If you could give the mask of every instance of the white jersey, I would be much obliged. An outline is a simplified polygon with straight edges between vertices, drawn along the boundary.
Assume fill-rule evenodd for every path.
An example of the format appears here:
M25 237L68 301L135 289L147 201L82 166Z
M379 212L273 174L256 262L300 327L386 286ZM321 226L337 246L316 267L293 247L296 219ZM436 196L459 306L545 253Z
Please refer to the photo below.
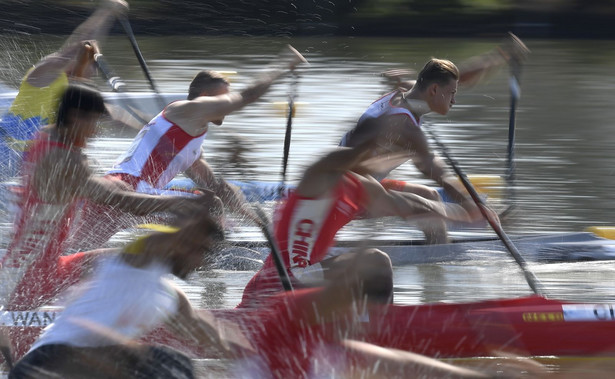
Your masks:
M166 119L164 110L145 125L135 138L127 151L119 157L109 174L127 174L134 177L133 187L139 192L147 192L148 188L162 189L178 174L189 168L195 161L201 157L201 146L206 136L206 132L196 136L192 136L187 133L179 126Z
M344 135L340 141L339 146L351 147L356 146L364 142L362 138L360 130L364 128L370 128L379 127L380 122L367 122L367 121L389 116L406 116L414 126L421 128L422 118L417 119L413 113L407 108L393 105L392 100L400 91L394 91L385 95L370 105L360 118L355 127ZM378 172L373 172L372 176L378 180L381 181L387 177L391 171L403 163L401 161L395 165L390 165L385 169ZM381 148L388 149L388 145L381 145ZM382 155L382 152L377 153Z
M97 347L118 344L117 340L105 338L105 331L130 339L137 338L159 326L170 317L177 313L179 304L177 291L166 276L170 274L170 267L157 262L141 268L135 268L125 263L120 256L104 259L92 280L86 283L79 297L69 304L53 324L46 328L43 334L33 346L31 350L50 344L61 344L79 347Z
M421 127L422 119L417 120L410 110L404 107L394 106L391 102L394 97L400 92L398 91L394 91L385 95L371 104L361 117L357 123L357 126L344 135L339 145L342 146L351 146L356 145L350 142L356 129L362 125L367 119L373 119L385 116L400 115L407 115L415 126Z
M420 126L421 120L417 120L410 110L404 107L394 106L391 102L394 97L400 92L398 91L394 91L390 93L385 95L370 105L358 121L358 125L368 118L377 118L382 116L386 116L403 114L408 116L412 121L415 125Z

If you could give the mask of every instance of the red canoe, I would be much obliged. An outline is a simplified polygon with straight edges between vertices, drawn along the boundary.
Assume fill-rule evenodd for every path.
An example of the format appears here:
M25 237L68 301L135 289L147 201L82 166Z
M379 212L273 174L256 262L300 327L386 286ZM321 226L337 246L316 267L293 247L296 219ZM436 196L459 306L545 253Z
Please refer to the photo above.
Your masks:
M502 351L523 356L613 356L615 352L615 304L587 304L564 302L536 296L519 298L451 304L442 303L406 306L397 305L371 310L368 322L363 322L359 332L346 336L382 346L394 348L439 358L491 356ZM25 353L45 324L53 320L55 313L31 312L0 312L2 324L0 328L9 331L16 355L20 356ZM179 339L170 332L160 329L148 336L146 341L166 344L200 357L208 357L208 351ZM216 315L239 322L245 327L255 330L263 326L255 324L259 319L254 317L258 310L229 310L215 310Z

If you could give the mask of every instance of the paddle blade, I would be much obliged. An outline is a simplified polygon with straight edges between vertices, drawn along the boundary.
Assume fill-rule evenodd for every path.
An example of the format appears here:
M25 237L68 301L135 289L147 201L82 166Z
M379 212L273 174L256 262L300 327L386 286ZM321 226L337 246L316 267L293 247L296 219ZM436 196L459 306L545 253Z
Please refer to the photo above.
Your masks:
M594 226L592 227L587 227L584 231L590 232L600 237L608 239L615 240L615 227L613 226Z
M289 109L289 103L286 101L280 101L278 102L272 102L272 106L276 113L281 116L288 117ZM292 118L293 116L294 118L298 110L301 111L308 103L302 102L293 102Z
M477 190L478 192L486 195L490 198L495 199L502 199L503 191L506 187L505 181L499 176L493 175L468 175L468 178L472 184Z

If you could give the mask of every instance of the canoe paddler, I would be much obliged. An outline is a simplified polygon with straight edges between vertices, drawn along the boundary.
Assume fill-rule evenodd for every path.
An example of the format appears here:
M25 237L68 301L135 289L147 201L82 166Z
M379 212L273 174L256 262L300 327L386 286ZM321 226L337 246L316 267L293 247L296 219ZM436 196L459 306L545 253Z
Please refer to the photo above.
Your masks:
M11 241L0 263L0 308L7 310L32 310L52 300L60 291L76 281L87 267L90 260L95 254L83 253L62 255L69 252L67 241L70 230L78 215L76 211L79 204L85 199L139 216L162 212L170 212L181 215L208 210L211 202L211 196L207 194L191 198L166 197L141 194L125 190L122 183L93 175L83 151L87 140L96 134L98 118L106 111L101 94L88 87L70 84L61 97L56 123L42 128L25 154L22 170L23 191L20 196L20 210L17 215Z
M386 170L373 174L385 187L401 191L414 193L431 200L441 201L441 197L435 189L424 185L401 181L385 179L391 171L410 159L419 171L442 187L449 197L462 205L470 212L474 212L475 204L454 176L447 170L445 162L436 155L430 147L425 133L422 129L423 117L431 111L445 116L456 102L455 98L459 84L474 85L484 76L509 62L521 63L530 52L516 36L510 33L505 42L492 51L464 62L460 68L448 60L433 58L428 61L418 75L416 81L402 81L403 71L392 70L386 73L387 77L395 80L396 89L372 103L359 119L356 126L343 136L339 146L354 147L364 142L374 128L381 132L376 138L379 140L377 151L373 154L404 152L407 158L400 160L395 164L387 166ZM432 220L428 223L420 223L419 226L425 234L425 240L427 244L447 243L448 239L446 224L443 220Z
M433 372L444 375L478 378L486 376L479 372L449 365L415 354L405 354L362 342L346 340L347 336L360 336L361 322L357 321L356 309L363 309L363 298L355 298L360 282L352 275L341 275L318 287L282 293L270 298L265 308L256 312L237 313L233 318L224 319L209 311L194 309L184 293L169 280L169 273L182 279L204 264L204 260L224 235L217 220L201 213L175 226L158 228L156 232L139 238L122 249L120 254L101 258L92 278L78 286L76 294L52 325L46 328L27 354L19 360L9 374L10 379L23 379L47 377L130 378L195 378L192 361L184 352L162 345L146 345L136 340L163 326L186 340L206 348L212 358L226 358L231 377L252 378L306 378L326 376L323 368L337 368L331 374L389 373L396 369L408 372ZM222 203L218 199L216 207L222 208Z
M114 377L133 378L194 378L193 367L189 357L169 347L140 345L135 341L154 329L164 325L188 340L215 350L219 357L228 356L234 343L245 349L251 345L246 341L233 339L231 330L205 311L196 312L190 304L184 292L171 282L169 274L184 279L197 268L203 265L204 259L224 236L220 224L205 212L183 222L176 227L168 227L140 238L129 244L117 255L101 258L92 278L79 286L79 295L69 303L52 325L47 328L25 356L16 365L8 377L15 378L69 377L108 378ZM224 330L227 337L222 337L218 330ZM216 207L222 206L218 198Z
M42 126L55 123L59 100L70 81L85 81L95 72L94 55L100 53L99 45L101 38L107 34L114 20L125 15L129 5L123 0L102 0L100 5L88 19L78 26L58 51L46 56L27 72L22 81L17 95L7 113L0 118L0 157L2 157L0 177L0 181L4 181L18 174L18 170L21 163L23 152L27 144Z
M385 188L369 174L382 163L378 157L372 157L377 140L373 139L352 148L342 148L329 153L308 167L298 185L275 211L274 237L279 246L288 273L297 288L308 287L314 282L326 281L336 277L342 272L349 272L359 278L362 283L360 297L366 296L374 302L387 303L392 302L393 288L392 268L389 256L377 249L362 249L325 259L334 241L337 231L353 220L359 218L377 218L393 216L427 219L435 218L459 221L470 221L480 219L480 211L470 213L461 205L430 200L416 194ZM273 261L270 255L266 260L262 269L256 273L246 286L240 307L259 307L263 299L283 289Z
M211 124L221 126L226 115L238 110L255 101L265 94L274 81L306 60L293 48L289 46L279 59L275 68L268 71L243 90L236 92L230 91L230 84L224 76L214 71L201 71L192 79L186 100L176 101L169 104L139 132L126 152L119 157L107 177L124 183L126 187L136 192L154 194L165 193L164 187L180 173L184 173L200 187L213 190L231 211L258 222L258 218L254 214L239 189L216 175L202 154L201 148ZM118 221L124 216L116 212L110 212L103 207L91 204L82 225L75 235L75 240L89 245L80 245L82 250L97 248L118 232ZM96 236L92 236L91 230L97 230Z

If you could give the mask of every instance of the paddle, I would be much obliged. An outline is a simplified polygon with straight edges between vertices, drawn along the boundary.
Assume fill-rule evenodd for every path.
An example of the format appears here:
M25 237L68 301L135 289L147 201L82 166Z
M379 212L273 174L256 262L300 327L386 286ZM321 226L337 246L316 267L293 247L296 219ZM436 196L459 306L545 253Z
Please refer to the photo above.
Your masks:
M160 94L160 92L155 84L151 74L143 56L139 48L134 34L130 24L127 17L120 17L119 20L123 28L129 39L135 54L146 77L149 82L150 86L155 93ZM165 106L164 102L159 96L158 99L161 104L161 108Z
M125 92L125 84L120 77L115 75L110 67L104 58L102 54L94 54L94 60L97 66L110 87L111 87L112 91L118 93ZM135 129L139 130L150 121L145 119L135 111L134 111L130 105L120 108L129 113L130 116L137 120L140 124L134 124L122 121L127 125ZM127 102L133 103L133 99L127 98Z
M271 249L271 253L282 284L285 291L292 291L293 289L291 281L282 258L282 255L276 242L269 229L270 222L263 210L258 204L252 204L256 214L262 222L261 230L263 233Z
M125 91L125 84L120 77L115 75L101 53L99 53L94 55L94 60L98 68L107 82L111 88L113 92L117 92L119 93Z
M502 213L502 217L516 206L513 203L515 195L514 186L516 166L514 157L516 118L516 114L517 104L521 96L520 83L521 73L524 59L530 51L520 39L509 31L509 39L511 55L508 61L510 72L509 82L510 94L510 105L509 120L506 173L506 177L509 203L508 208ZM516 51L516 54L511 53Z
M519 64L518 69L514 69L511 64L511 75L509 79L509 84L511 95L509 119L508 145L507 150L506 179L506 186L507 190L506 203L508 204L505 210L500 213L500 217L505 217L517 206L514 202L515 194L514 186L515 176L515 170L516 166L514 158L515 132L515 118L517 103L520 97L519 73L521 69Z
M515 135L516 113L517 104L520 97L520 90L519 79L521 71L521 63L517 64L511 64L510 68L511 72L509 80L509 85L511 96L510 105L508 139L507 154L507 174L506 179L509 183L509 187L513 185L515 177L515 164L514 157Z
M283 159L282 166L282 182L285 183L286 179L287 165L288 161L291 138L292 126L292 120L295 110L295 106L294 101L296 96L296 92L298 83L298 77L297 73L293 70L288 101L288 113L284 145Z
M486 205L464 173L463 173L449 153L447 148L443 145L432 130L426 129L454 171L457 175L484 217L495 232L522 270L528 284L535 294L543 295L544 291L542 285L536 277L528 268L526 262L518 250L503 229L500 224L491 218L485 209Z

